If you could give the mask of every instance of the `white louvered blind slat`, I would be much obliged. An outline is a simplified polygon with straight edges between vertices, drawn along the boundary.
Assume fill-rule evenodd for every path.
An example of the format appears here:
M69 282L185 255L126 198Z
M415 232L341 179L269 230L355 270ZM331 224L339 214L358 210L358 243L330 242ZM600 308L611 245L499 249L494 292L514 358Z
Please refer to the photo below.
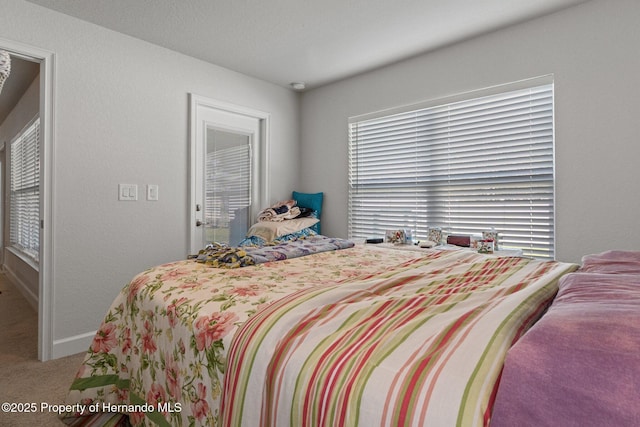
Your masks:
M39 258L40 202L40 121L36 118L24 128L22 132L12 140L10 148L10 243L37 262Z
M554 178L553 83L535 86L378 117L349 121L349 237L358 238L384 235L386 229L409 228L417 239L426 239L428 227L441 227L449 233L478 233L492 227L499 231L501 247L522 249L525 255L541 258L554 258Z

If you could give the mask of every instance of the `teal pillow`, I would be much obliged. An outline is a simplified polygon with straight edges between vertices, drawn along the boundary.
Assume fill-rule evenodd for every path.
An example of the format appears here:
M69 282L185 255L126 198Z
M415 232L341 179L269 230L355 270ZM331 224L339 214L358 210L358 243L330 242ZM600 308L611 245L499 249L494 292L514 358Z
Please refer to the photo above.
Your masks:
M293 191L292 195L292 199L296 201L297 206L306 208L310 209L314 211L314 216L321 220L323 196L323 192L315 193L304 193ZM314 225L310 227L310 228L320 235L321 233L320 221Z

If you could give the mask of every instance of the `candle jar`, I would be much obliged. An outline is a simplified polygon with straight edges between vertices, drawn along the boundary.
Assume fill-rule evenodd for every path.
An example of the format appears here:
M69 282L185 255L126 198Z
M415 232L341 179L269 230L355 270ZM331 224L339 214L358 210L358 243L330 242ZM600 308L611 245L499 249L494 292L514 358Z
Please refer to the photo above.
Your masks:
M499 240L498 232L494 229L490 229L492 230L487 230L482 232L482 236L483 240L492 240L493 242L493 250L498 250L498 238Z
M494 251L494 241L489 239L483 239L479 241L478 242L478 253L492 254Z
M441 228L439 227L428 227L428 240L433 242L437 245L441 244L443 237L443 233Z

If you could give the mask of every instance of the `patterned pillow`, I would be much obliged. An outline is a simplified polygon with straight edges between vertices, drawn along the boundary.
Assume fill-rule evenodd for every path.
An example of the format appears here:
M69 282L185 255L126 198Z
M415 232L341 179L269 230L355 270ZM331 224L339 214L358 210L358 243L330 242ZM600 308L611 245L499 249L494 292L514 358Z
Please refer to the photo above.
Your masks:
M312 217L307 218L297 218L280 221L260 221L250 227L246 235L247 237L254 236L260 237L267 242L272 242L277 238L289 234L294 233L303 229L311 227L319 222L318 218Z

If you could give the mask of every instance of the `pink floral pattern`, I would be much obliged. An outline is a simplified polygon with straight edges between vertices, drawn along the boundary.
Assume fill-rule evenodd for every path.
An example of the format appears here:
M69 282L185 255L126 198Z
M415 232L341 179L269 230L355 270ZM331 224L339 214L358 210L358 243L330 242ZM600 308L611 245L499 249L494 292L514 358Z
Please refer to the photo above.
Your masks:
M393 268L424 255L416 252L382 250L371 246L357 246L352 248L231 270L214 268L192 261L182 261L156 266L136 276L117 296L95 336L68 395L66 403L91 403L130 404L143 401L155 406L159 403L179 404L180 411L134 412L127 414L132 425L158 425L151 418L161 416L169 425L214 426L220 424L219 401L226 369L226 352L236 329L258 310L283 296L305 288L351 281ZM70 413L63 417L74 418L80 415Z
M206 418L210 411L210 409L206 399L207 399L206 388L202 383L198 383L198 388L196 400L191 404L194 415L197 420L201 421Z
M229 312L225 313L214 313L209 316L204 316L197 319L195 323L196 335L196 347L198 351L203 351L212 346L214 342L221 339L232 329L234 321L238 320L238 316L234 313Z
M91 350L96 353L108 353L118 342L115 335L116 331L116 326L111 323L103 324L94 337L93 342L91 346Z

